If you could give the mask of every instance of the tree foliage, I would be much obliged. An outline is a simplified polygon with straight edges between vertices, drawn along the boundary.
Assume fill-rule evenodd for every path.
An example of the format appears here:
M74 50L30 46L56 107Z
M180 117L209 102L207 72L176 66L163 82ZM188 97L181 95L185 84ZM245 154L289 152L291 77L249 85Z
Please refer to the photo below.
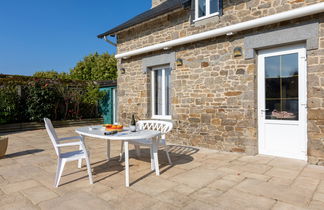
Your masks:
M78 62L76 66L70 71L71 79L88 80L116 80L117 76L117 61L113 55L109 55L108 53L105 53L101 55L97 53L93 54L91 54L85 57L82 61Z
M39 78L56 79L70 79L70 75L69 74L64 72L60 73L54 70L49 70L51 71L39 71L34 73L33 76Z
M107 53L101 54L95 53L87 56L83 58L83 60L78 62L74 68L70 70L70 73L66 73L64 72L60 73L54 70L46 71L38 71L32 76L40 78L61 79L91 80L117 80L117 61L114 56Z

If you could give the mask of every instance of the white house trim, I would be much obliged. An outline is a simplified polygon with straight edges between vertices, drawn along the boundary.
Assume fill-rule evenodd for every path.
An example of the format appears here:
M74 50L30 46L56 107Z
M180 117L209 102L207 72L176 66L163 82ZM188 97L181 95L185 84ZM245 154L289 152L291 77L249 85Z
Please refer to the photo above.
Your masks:
M324 12L324 2L303 7L272 15L260 18L255 19L248 21L208 31L185 37L165 42L153 45L138 49L123 53L117 54L115 57L118 59L123 58L125 59L134 56L150 52L159 50L168 49L175 46L183 45L189 43L196 42L202 40L216 37L245 30L276 23L284 21L302 17L319 13Z

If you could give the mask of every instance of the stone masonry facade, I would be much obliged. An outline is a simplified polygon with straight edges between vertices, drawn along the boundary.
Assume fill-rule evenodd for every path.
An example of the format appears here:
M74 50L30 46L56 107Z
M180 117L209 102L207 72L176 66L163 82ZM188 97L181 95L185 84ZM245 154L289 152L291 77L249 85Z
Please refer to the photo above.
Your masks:
M258 154L257 82L257 58L249 59L244 58L244 37L251 35L265 33L269 31L288 28L314 22L319 24L318 39L318 48L307 51L307 63L308 137L308 149L307 153L310 163L324 165L324 13L244 31L230 36L222 36L173 48L168 50L155 52L119 60L118 67L126 70L125 74L118 74L119 122L129 125L131 113L136 113L139 119L151 119L150 88L150 71L143 73L143 58L167 53L176 52L176 58L180 58L184 61L182 66L172 66L171 81L172 101L171 105L172 119L175 127L168 137L168 141L185 145L192 145L226 151L254 154ZM188 9L181 9L117 33L118 53L126 52L132 50L222 27L317 3L322 0L240 0L236 1L224 0L224 6L223 15L196 22L192 22L192 11ZM234 57L233 53L234 47L242 47L243 55L239 57Z

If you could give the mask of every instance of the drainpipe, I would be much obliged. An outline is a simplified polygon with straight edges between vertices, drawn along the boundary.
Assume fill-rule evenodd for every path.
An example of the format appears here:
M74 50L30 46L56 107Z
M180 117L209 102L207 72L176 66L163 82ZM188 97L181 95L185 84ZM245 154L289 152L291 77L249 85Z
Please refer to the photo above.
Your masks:
M303 7L272 15L232 25L208 31L185 37L165 42L153 45L146 47L123 53L115 55L116 59L122 58L126 59L132 56L136 56L137 55L159 50L168 49L172 47L186 44L216 37L237 32L254 28L284 21L294 19L311 15L319 13L324 12L324 2Z

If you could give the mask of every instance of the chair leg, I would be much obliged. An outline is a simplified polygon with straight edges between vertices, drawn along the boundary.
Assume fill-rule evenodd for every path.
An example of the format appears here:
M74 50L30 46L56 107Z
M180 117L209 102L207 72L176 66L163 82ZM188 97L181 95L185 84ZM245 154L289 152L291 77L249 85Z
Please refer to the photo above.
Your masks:
M138 145L134 145L136 153L136 155L139 159L141 155L140 149L140 146Z
M78 168L82 168L82 159L79 159L78 162Z
M59 174L59 173L61 166L61 159L58 159L57 162L57 168L54 181L54 186L56 187Z
M91 167L90 162L88 157L86 157L85 160L86 160L87 170L89 178L90 184L93 184L93 180Z
M58 187L59 185L60 180L63 172L64 167L66 162L65 159L59 159L58 162L57 170L56 174L55 187Z
M169 155L168 146L166 145L164 145L167 158L170 165L172 165L172 163L171 159Z
M121 146L120 155L119 161L122 161L123 156L123 152L124 142L121 142Z

